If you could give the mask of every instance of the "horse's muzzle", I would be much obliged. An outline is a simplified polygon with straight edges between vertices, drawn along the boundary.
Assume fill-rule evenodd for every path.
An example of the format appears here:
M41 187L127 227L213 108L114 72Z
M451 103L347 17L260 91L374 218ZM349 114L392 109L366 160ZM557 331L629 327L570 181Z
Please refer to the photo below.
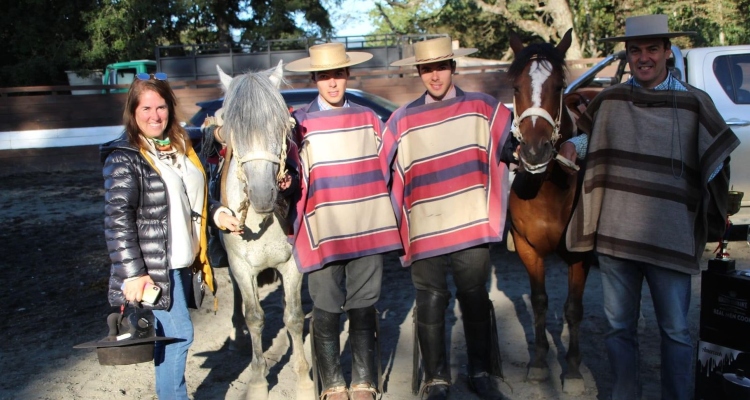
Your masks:
M546 140L536 144L536 145L524 142L520 144L520 149L519 156L525 170L532 173L537 173L542 172L554 156L554 149L550 140Z

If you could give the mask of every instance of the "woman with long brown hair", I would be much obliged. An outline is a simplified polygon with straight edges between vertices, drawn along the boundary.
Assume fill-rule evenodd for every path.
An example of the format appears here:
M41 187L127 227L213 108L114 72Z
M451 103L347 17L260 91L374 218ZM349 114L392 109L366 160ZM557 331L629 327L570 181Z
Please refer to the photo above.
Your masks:
M187 134L177 121L175 96L163 73L139 74L129 88L124 113L124 133L120 138L102 146L102 152L107 155L103 170L105 182L105 236L112 263L108 297L112 306L133 305L153 309L158 335L177 338L175 342L157 343L155 348L156 392L160 399L188 399L184 374L188 350L193 340L193 328L188 308L195 303L194 282L200 281L213 291L214 281L206 254L207 243L206 230L209 219L220 228L236 233L241 231L240 224L231 211L208 200L205 173ZM146 287L150 291L161 291L159 298L151 299L143 295Z

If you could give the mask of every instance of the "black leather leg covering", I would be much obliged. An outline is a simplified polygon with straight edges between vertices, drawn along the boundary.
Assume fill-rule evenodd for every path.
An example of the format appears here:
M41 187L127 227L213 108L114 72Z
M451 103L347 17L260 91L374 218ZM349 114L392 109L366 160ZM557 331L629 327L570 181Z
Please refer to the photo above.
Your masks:
M381 360L375 360L376 350L375 346L376 312L374 306L369 307L347 310L349 321L349 339L351 347L352 357L352 378L351 382L352 386L367 383L374 387L376 387L375 364Z
M494 345L497 340L496 333L493 329L491 314L491 304L485 287L479 287L457 295L459 305L462 310L468 360L468 373L471 387L482 399L504 399L494 386L491 375L502 376L502 371L494 371L500 368L493 368L493 357L499 358L499 354Z
M417 309L417 330L420 349L425 375L425 384L422 390L422 399L446 399L450 382L450 373L447 362L445 338L445 313L448 303L447 296L431 292L419 290L416 297Z
M346 388L346 383L343 376L340 360L340 314L327 312L314 307L313 312L314 336L314 349L316 357L318 370L324 391L331 388L338 387Z

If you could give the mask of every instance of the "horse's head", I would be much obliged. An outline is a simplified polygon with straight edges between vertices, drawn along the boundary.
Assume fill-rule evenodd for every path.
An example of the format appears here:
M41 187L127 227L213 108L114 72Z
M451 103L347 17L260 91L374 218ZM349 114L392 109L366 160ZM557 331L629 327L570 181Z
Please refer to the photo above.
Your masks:
M514 117L512 132L515 138L520 142L519 161L525 171L532 173L545 172L547 164L555 157L555 146L561 134L561 124L569 118L563 103L563 96L566 85L565 54L571 43L572 29L567 31L563 38L557 46L547 43L532 44L525 48L520 38L513 32L510 37L510 45L516 58L509 68L508 75L514 89Z
M237 164L237 177L244 185L244 193L257 214L270 214L274 209L278 191L278 181L285 175L286 141L291 129L289 111L278 89L283 79L281 61L275 69L256 73L246 73L233 78L227 75L217 66L225 94L223 108L224 132L228 133L227 140L232 149L232 156Z

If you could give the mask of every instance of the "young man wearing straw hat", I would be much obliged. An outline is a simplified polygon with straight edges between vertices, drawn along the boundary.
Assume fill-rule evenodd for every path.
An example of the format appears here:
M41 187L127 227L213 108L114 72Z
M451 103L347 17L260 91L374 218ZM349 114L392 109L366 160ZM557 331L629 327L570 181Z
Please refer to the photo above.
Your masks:
M309 72L319 91L319 96L309 104L292 113L297 122L295 135L299 148L299 173L302 188L294 230L294 254L300 271L308 274L308 289L313 301L313 351L323 388L322 399L338 400L342 399L373 400L381 388L377 382L374 368L380 364L375 347L376 312L374 306L380 295L383 262L382 253L402 249L387 188L389 169L382 154L382 122L372 110L349 101L346 96L349 67L369 60L373 55L361 52L346 52L342 43L327 43L310 47L310 57L289 63L285 68L290 71ZM341 370L339 341L340 317L343 312L347 313L349 321L349 340L352 356L352 376L348 398L346 384Z
M502 376L496 334L492 322L493 309L487 290L490 268L489 244L501 241L505 223L508 182L507 153L503 151L508 137L511 118L511 112L495 99L483 93L465 92L453 84L452 76L455 71L455 58L473 53L476 49L463 48L452 49L450 37L441 37L414 43L414 56L392 63L391 66L415 66L427 91L421 97L395 111L387 123L384 142L388 152L388 163L393 166L391 194L399 225L404 251L401 261L404 266L411 266L412 279L416 289L417 334L424 367L424 384L421 391L423 399L447 399L450 382L450 372L445 340L445 313L451 295L446 275L451 269L462 316L467 348L470 387L483 399L502 399L492 376Z
M669 32L667 15L645 15L626 19L626 35L601 40L612 42L625 42L631 77L628 81L605 90L592 101L578 122L578 127L589 134L584 189L567 231L567 246L572 251L597 251L602 278L605 314L611 327L605 341L614 377L612 399L640 399L639 358L637 323L640 309L642 283L645 277L650 289L661 337L661 399L692 399L692 371L694 354L687 317L691 290L691 276L700 273L699 262L708 239L719 240L725 223L729 176L728 157L739 141L720 116L709 96L704 92L678 80L667 68L667 61L671 54L669 38L691 34L691 32ZM575 160L576 154L573 144L565 143L561 151L565 157Z

